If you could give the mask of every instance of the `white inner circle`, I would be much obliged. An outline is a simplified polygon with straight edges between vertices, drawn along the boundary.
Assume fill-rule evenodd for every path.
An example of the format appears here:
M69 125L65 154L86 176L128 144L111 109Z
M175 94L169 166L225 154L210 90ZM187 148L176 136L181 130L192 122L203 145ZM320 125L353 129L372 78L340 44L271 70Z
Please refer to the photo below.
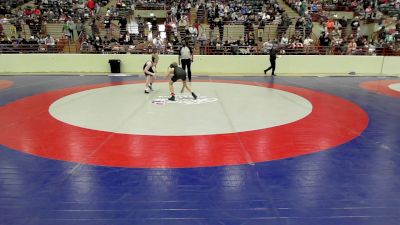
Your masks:
M212 99L216 101L206 101L202 104L154 104L154 100L158 99L162 96L169 96L168 83L162 82L153 84L154 91L149 94L144 94L144 84L130 84L106 87L88 90L63 97L52 104L49 109L50 114L57 119L69 124L84 128L126 134L179 136L233 133L268 128L290 123L306 117L312 110L312 104L304 98L288 92L270 88L249 85L207 82L194 82L192 87L195 93L199 96L199 100L204 99ZM186 92L182 94L177 94L177 98L192 99L191 95ZM175 91L180 91L182 84L178 81L175 85Z
M400 83L396 83L394 84L390 84L389 87L390 89L400 92Z

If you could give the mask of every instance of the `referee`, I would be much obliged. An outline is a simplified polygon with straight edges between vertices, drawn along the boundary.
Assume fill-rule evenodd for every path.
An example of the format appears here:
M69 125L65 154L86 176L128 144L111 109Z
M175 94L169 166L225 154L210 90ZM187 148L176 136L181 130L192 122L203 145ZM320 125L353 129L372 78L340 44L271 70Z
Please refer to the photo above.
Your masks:
M190 81L191 83L191 64L193 61L193 52L192 50L188 45L186 41L183 41L183 47L180 49L179 54L179 61L178 59L179 65L182 64L182 68L186 71L189 83Z

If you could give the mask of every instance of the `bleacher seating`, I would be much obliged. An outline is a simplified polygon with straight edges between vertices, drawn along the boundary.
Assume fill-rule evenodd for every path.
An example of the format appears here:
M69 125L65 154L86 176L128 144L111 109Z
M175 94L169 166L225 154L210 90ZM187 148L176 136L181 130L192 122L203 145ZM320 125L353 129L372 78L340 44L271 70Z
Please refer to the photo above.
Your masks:
M128 52L132 54L155 51L162 53L172 53L168 48L177 50L182 40L187 40L191 46L195 47L195 53L199 52L200 44L196 37L187 32L193 23L197 21L204 27L207 40L204 42L209 54L266 54L262 47L264 43L269 42L277 44L283 35L289 37L290 44L285 46L286 54L345 54L342 50L333 45L322 49L318 44L318 34L313 34L314 45L307 48L303 46L304 32L296 32L294 19L290 25L281 26L283 16L279 15L264 25L260 38L258 33L259 17L265 13L265 9L282 11L268 1L260 0L234 1L240 5L233 7L241 17L241 7L246 7L247 14L239 20L229 21L226 17L216 14L211 17L207 13L210 8L205 5L197 7L193 4L190 10L186 9L185 1L160 0L155 3L146 0L136 1L134 6L132 0L96 1L101 4L102 8L92 12L84 5L75 4L75 1L63 1L49 0L47 5L38 1L36 5L31 5L40 9L42 14L37 16L44 23L33 24L28 20L35 20L29 16L24 16L26 22L22 24L22 31L17 33L12 21L3 25L3 36L8 37L15 37L19 34L26 40L30 40L32 35L37 35L38 41L42 35L49 34L58 41L57 47L51 50L57 52L65 50L69 52L75 52L74 48L80 50L82 43L87 43L89 47L83 50L87 52L120 53ZM171 4L177 5L181 3L180 14L182 18L185 14L188 18L188 25L184 27L177 27L176 41L168 40L160 47L153 46L152 40L147 37L145 32L136 25L126 31L120 30L118 20L131 15L132 9L143 9L147 10L160 9L170 9ZM82 20L85 32L83 36L78 37L77 31L73 30L73 39L69 39L63 23L68 19L72 19L73 21ZM376 43L376 49L384 49L381 51L377 50L378 54L390 54L397 52L396 47L399 43L395 40L392 45L385 45L384 35ZM349 4L329 4L325 2L317 10L351 10L353 6ZM389 0L387 4L378 6L379 10L390 16L399 16L399 10L391 5L393 1ZM109 34L104 27L104 20L109 7L116 10L118 16L110 15L111 25ZM42 49L39 43L39 47L14 48L15 52L19 52L23 49L27 49L31 52L50 52ZM342 39L346 42L351 31L350 25L341 31ZM320 14L323 16L314 17L318 14L311 13L311 17L319 21L328 19L327 14ZM94 35L102 39L100 48L93 46L95 40ZM357 54L366 54L365 47L359 44ZM293 0L285 0L293 9L299 10ZM97 28L93 34L91 24L95 17ZM120 37L125 38L127 33L129 41L123 41ZM2 46L2 51L11 49L6 46ZM169 33L171 39L174 35L172 29ZM23 1L10 1L11 4L17 3ZM228 2L224 1L217 4L225 4ZM345 49L346 44L340 48ZM385 35L391 35L389 31ZM163 19L159 18L158 23ZM296 39L296 43L291 42Z

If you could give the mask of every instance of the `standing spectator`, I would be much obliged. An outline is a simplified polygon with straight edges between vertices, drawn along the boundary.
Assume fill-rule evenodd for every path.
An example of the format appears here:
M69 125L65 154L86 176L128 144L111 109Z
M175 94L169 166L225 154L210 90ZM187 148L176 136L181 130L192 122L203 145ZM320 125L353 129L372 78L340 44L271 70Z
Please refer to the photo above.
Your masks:
M75 27L76 27L76 29L78 37L80 37L83 31L84 27L81 21L82 20L78 20Z
M219 29L219 33L220 41L224 40L223 39L224 27L224 21L223 23L222 19L219 19L217 23L218 29Z
M104 22L104 26L106 33L106 37L109 38L110 38L111 33L110 32L111 25L111 21L109 17L110 16L105 16L104 20L103 24Z
M198 40L200 43L200 53L201 55L205 55L205 51L207 38L206 35L205 31L201 31L201 32L198 36Z
M74 40L74 35L75 25L72 19L73 18L69 18L67 22L68 28L68 30L70 33L71 40Z
M70 41L71 37L71 31L70 33L69 28L67 22L64 22L62 29L62 31L65 37L66 36Z
M265 24L264 20L261 19L261 20L257 29L257 37L260 42L262 41L264 33Z
M300 17L296 22L295 24L295 28L296 32L303 34L305 31L305 21L304 17Z
M139 33L139 37L142 38L145 36L145 25L144 21L140 15L138 15L137 20Z
M14 25L15 27L17 36L21 36L22 30L22 19L17 18L15 21Z
M291 24L291 20L290 19L286 13L283 13L282 16L281 22L278 24L277 29L277 36L278 40L282 37L284 33L286 33L287 30Z
M306 21L305 30L305 36L311 36L312 31L313 27L313 23L311 19L307 19Z
M151 31L154 37L155 35L156 37L156 35L158 32L158 28L157 17L155 16L154 15L151 21Z
M97 23L96 18L94 17L91 22L90 25L92 33L92 37L93 37L99 34L99 29Z
M125 17L121 17L119 20L119 23L118 23L120 26L120 34L125 34L126 32L127 19Z
M339 22L342 28L345 29L347 27L348 23L347 24L347 19L343 16L340 20L339 18Z
M212 39L214 35L213 36L215 25L215 23L212 19L209 23L209 38Z
M357 15L351 23L351 27L353 35L356 36L360 28L360 23L358 18Z

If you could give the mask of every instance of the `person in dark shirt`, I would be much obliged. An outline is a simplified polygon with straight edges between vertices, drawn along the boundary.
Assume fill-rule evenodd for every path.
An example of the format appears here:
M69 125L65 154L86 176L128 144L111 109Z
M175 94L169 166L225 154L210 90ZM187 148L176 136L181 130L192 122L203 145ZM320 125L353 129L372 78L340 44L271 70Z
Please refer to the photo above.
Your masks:
M182 68L178 66L178 63L174 62L172 63L171 63L167 71L166 78L167 76L167 80L170 78L169 83L169 88L171 93L171 97L167 99L171 101L175 101L175 97L173 84L177 81L181 79L183 83L183 87L187 89L191 94L195 100L197 99L197 95L188 87L186 80L186 72ZM171 78L170 77L172 75L173 75Z
M111 21L109 17L110 16L106 16L104 19L104 27L106 32L106 36L109 37L110 37L111 33L110 35Z
M319 40L321 49L320 47L320 53L326 55L328 53L329 47L331 43L331 40L328 33L322 32L320 37Z
M273 47L270 51L269 55L270 55L269 59L270 63L270 67L264 70L264 74L266 74L266 72L272 69L272 73L271 76L276 76L275 71L276 66L277 50L278 52L277 47Z
M121 34L125 34L127 30L126 29L127 23L127 19L125 17L121 17L118 24L120 25L120 32Z

